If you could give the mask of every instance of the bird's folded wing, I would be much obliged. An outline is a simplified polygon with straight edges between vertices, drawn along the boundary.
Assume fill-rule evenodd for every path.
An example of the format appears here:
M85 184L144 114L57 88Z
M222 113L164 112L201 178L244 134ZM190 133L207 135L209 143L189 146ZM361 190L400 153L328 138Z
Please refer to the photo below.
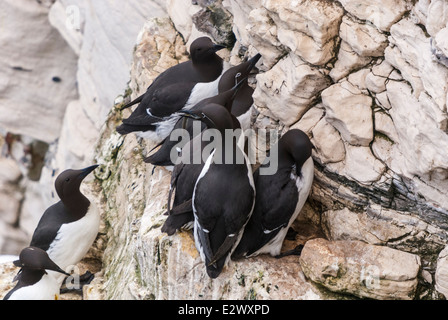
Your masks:
M220 259L226 255L231 249L234 245L237 239L237 237L233 234L231 234L226 237L224 241L210 260L210 261L208 265L213 265Z
M209 234L208 230L203 229L198 223L194 226L198 228L195 232L197 233L202 250L203 254L205 255L206 261L210 261L213 255L213 254L210 242Z

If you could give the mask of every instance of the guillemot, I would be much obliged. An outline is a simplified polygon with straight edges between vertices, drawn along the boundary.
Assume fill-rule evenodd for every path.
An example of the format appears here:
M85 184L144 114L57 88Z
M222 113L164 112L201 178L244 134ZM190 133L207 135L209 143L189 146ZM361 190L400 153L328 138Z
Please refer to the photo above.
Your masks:
M219 79L223 71L223 60L215 53L225 47L214 43L207 37L200 37L192 42L190 49L191 59L167 69L156 78L144 94L122 107L123 110L139 102L139 104L129 118L123 120L121 125L116 128L117 132L124 135L134 131L143 138L159 142L163 140L170 132L175 122L170 121L170 115L182 109L189 109L203 99L217 94Z
M51 259L64 270L77 264L85 255L94 241L98 233L100 220L99 212L95 203L90 201L86 196L81 193L80 186L86 176L99 166L97 165L78 170L68 169L59 174L55 181L55 189L60 199L61 200L45 210L33 234L30 246L37 247L46 251ZM61 284L64 278L57 277Z
M217 278L229 260L232 253L242 236L244 228L252 213L255 202L255 190L251 166L247 157L238 144L239 138L228 133L227 128L232 130L235 126L234 117L223 107L217 105L203 110L200 114L196 113L196 117L218 132L221 139L217 138L199 174L194 187L192 199L192 204L194 219L194 232L195 244L205 265L207 273L211 278Z
M218 90L220 93L228 90L242 79L243 82L232 102L231 113L236 116L240 123L242 130L250 129L251 108L253 104L253 99L252 97L254 90L248 83L248 79L250 74L261 57L261 54L257 53L256 55L246 61L228 69L224 72L219 81Z
M261 168L273 165L269 161L274 157L267 157L261 166L254 173L255 186L257 191L255 208L250 220L247 224L242 238L233 254L232 259L255 256L259 254L267 253L273 256L279 256L283 242L288 230L302 209L310 192L314 175L314 167L311 155L312 145L307 135L299 129L292 129L287 132L279 139L278 143L270 152L278 152L278 166L275 174L265 175L259 173Z
M156 152L144 158L144 161L153 165L169 167L175 164L179 151L182 149L186 142L194 138L199 133L206 128L206 124L186 116L181 110L178 114L179 118L173 128L172 132L177 134L176 129L183 129L178 133L182 133L182 135L176 136L171 134L155 147L153 149L160 147ZM215 96L208 98L202 100L189 110L192 112L199 112L206 106L212 104L221 105L231 112L233 101L238 94L240 88L246 83L246 78L237 78L238 82L227 90L220 93ZM198 125L198 130L194 130L194 124Z
M50 270L67 276L71 276L63 270L55 263L50 258L44 250L34 247L26 247L20 253L19 260L14 261L14 265L21 268L19 272L14 279L14 281L18 281L14 288L7 293L3 299L6 300L54 300L58 298L60 284L52 275L47 273L46 270Z

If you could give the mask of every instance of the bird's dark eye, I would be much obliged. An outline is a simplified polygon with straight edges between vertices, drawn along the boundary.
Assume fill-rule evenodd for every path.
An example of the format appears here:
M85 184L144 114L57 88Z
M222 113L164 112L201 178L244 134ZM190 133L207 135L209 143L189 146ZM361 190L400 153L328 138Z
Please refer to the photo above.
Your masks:
M70 178L65 179L66 182L69 182L70 180Z

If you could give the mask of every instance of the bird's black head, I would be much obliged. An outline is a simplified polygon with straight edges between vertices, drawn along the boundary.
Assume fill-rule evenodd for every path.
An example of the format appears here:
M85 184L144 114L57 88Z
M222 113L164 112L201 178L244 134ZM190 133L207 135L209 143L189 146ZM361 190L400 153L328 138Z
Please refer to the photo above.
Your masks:
M72 194L79 193L79 188L81 183L88 174L98 167L98 165L94 165L92 166L78 170L69 169L62 172L57 178L55 182L55 188L58 195L61 200L68 198Z
M236 66L230 68L224 72L219 82L218 87L218 92L223 92L229 90L242 80L247 78L255 66L258 61L261 57L261 54L256 54L255 56L248 60Z
M55 263L51 260L46 251L36 247L26 247L20 252L19 259L13 262L15 266L19 267L23 269L38 270L42 271L49 270L55 271L66 275L71 276L63 270Z
M279 150L278 148L279 163L291 161L296 165L296 169L298 174L306 160L311 156L313 146L307 134L302 131L298 129L291 129L284 134L280 139L278 144Z
M235 125L231 115L229 111L223 106L215 103L210 103L200 108L195 110L185 111L181 111L182 116L192 118L195 120L199 120L205 123L208 128L214 128L222 132L226 129L235 129Z
M193 63L199 63L208 61L216 57L216 52L226 47L225 46L214 44L210 38L206 37L201 37L196 39L191 43L190 48L190 55Z

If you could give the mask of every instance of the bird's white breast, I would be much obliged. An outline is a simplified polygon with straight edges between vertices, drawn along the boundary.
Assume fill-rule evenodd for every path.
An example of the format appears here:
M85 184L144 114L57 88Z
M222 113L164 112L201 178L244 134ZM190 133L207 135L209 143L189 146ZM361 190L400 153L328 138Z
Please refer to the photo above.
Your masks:
M99 212L95 204L92 201L86 214L83 218L76 221L62 225L58 232L56 237L49 249L47 251L51 259L64 270L78 263L85 255L91 246L98 233L100 220Z
M57 299L59 292L60 285L52 275L46 274L38 282L33 285L23 287L13 292L9 298L9 300L53 300Z
M204 99L218 95L218 88L219 80L221 79L221 75L217 79L211 82L205 82L197 83L193 88L191 92L190 96L185 105L183 108L184 110L188 110Z

